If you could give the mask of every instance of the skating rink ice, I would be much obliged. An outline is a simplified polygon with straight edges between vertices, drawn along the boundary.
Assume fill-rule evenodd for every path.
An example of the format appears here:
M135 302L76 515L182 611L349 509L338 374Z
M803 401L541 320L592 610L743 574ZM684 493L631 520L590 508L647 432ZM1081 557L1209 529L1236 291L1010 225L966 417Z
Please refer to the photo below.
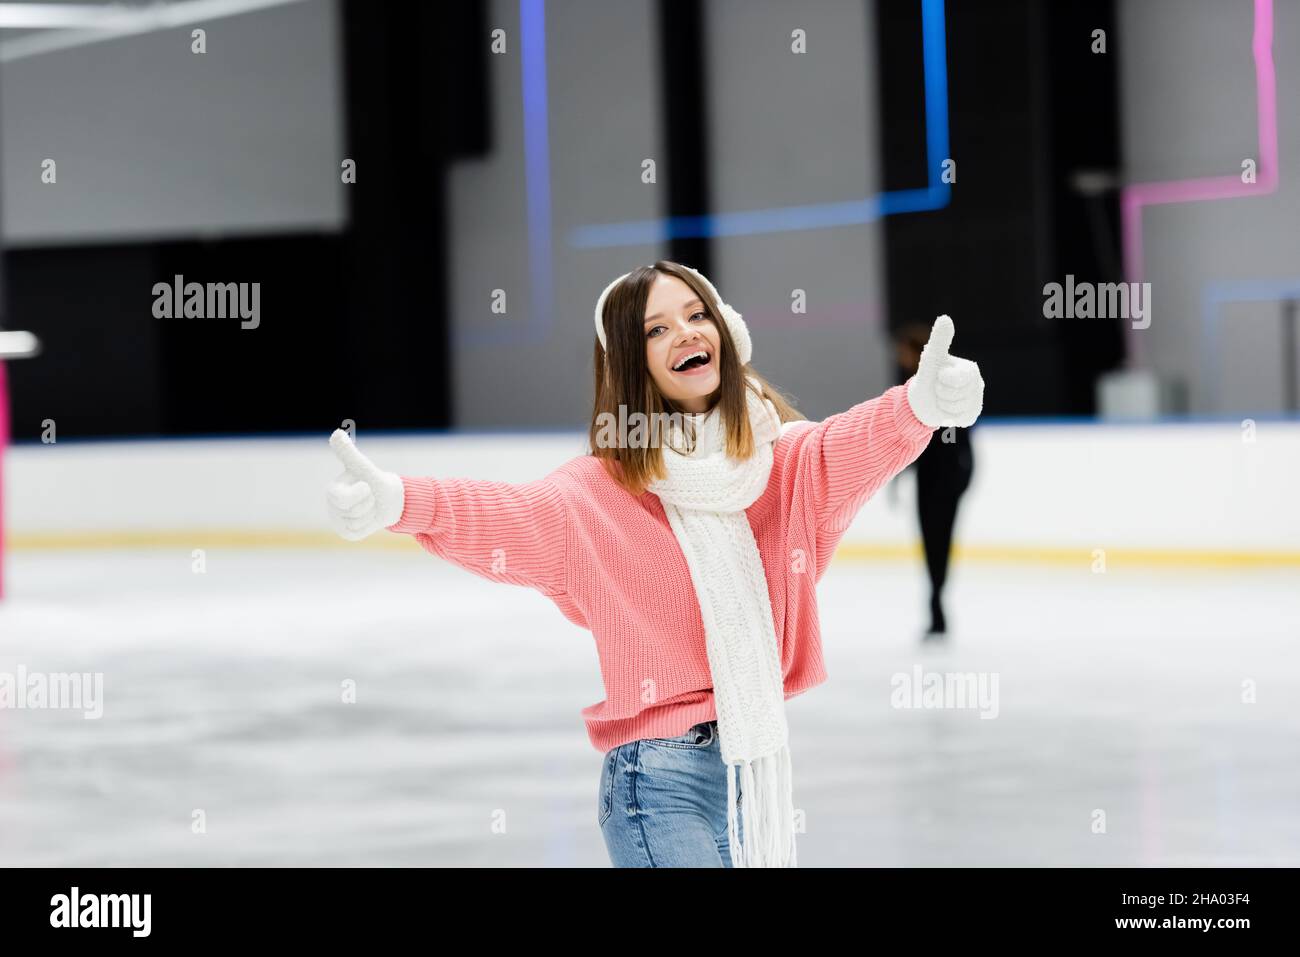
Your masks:
M9 593L0 607L0 672L103 672L104 717L92 721L72 711L0 709L0 862L10 865L340 865L609 866L596 822L600 755L590 746L578 711L604 698L592 640L538 593L481 580L386 532L362 544L328 542L319 490L333 474L324 438L283 443L90 443L58 450L21 446L11 451ZM1030 476L1017 496L995 490L1015 461L1017 443L1060 443L1087 459L1096 431L988 429L979 432L977 479L957 533L975 551L954 566L947 596L951 634L943 645L920 642L926 586L918 559L888 549L914 535L909 480L869 503L819 587L828 682L789 701L796 804L805 814L800 865L1300 865L1300 569L1286 564L1126 562L1120 537L1084 499L1047 517L1035 504L1073 491ZM488 477L539 475L561 440L543 435L502 457L501 439L438 439L435 453L420 439L359 440L384 468ZM922 670L997 675L997 717L982 719L978 709L893 708L891 676ZM1232 482L1247 482L1267 504L1279 490L1271 473L1294 452L1294 425L1284 454L1266 444L1223 466L1221 502L1256 508ZM253 548L235 533L176 531L205 523L210 527L301 527L310 540L291 548L284 535ZM113 510L94 488L125 488L121 473L148 461L152 477ZM97 514L105 528L136 527L141 547L105 547L85 534ZM1203 513L1178 525L1204 548L1232 545ZM1132 515L1198 494L1189 488L1153 483ZM1038 532L1057 543L1079 527L1079 558L1026 545ZM266 472L239 493L213 491L252 462ZM51 503L52 488L80 477L80 505ZM1190 432L1170 437L1159 457L1176 467ZM1294 507L1257 534L1292 535ZM158 539L148 546L130 510L150 513ZM1149 543L1156 530L1122 514L1111 518ZM1112 547L1107 571L1096 572L1087 543ZM167 469L202 475L181 495ZM979 542L1014 542L1020 550L978 552ZM1115 430L1113 442L1139 442L1145 430ZM341 703L342 682L355 681L356 704ZM205 548L206 572L194 573L192 549ZM175 505L145 510L151 492ZM1254 682L1255 703L1243 702L1243 682ZM206 832L192 830L196 808L204 813ZM1244 535L1241 513L1225 524ZM1094 495L1116 494L1098 479Z

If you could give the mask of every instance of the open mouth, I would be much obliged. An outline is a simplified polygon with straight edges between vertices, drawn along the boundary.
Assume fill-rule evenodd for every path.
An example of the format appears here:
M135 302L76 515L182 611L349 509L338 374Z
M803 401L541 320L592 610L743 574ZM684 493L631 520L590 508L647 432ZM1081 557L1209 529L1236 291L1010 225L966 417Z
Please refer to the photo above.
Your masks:
M677 374L685 375L698 374L706 369L711 363L711 356L704 350L697 351L684 356L673 366L672 371Z

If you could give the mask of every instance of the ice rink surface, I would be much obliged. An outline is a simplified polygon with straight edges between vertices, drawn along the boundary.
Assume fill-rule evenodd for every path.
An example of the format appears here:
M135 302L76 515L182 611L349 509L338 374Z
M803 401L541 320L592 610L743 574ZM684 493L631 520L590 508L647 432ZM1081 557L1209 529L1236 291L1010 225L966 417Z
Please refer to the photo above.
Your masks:
M193 573L189 550L19 552L10 556L8 599L0 606L0 670L103 672L104 715L93 721L74 711L0 709L0 864L41 866L340 865L609 866L596 821L600 756L590 745L578 712L603 698L593 640L535 591L483 581L422 551L344 545L326 550L208 550L206 574ZM819 587L828 682L789 701L796 804L805 814L800 866L1070 866L1300 865L1300 577L1294 570L1220 569L1092 573L1085 559L1078 568L976 563L955 565L948 595L950 638L941 647L922 643L923 575L918 563L835 561ZM983 719L977 709L893 708L891 678L922 671L997 675L997 717ZM347 680L356 682L356 704L341 701ZM1254 682L1256 703L1243 703L1244 682ZM195 810L203 811L207 831L193 833Z

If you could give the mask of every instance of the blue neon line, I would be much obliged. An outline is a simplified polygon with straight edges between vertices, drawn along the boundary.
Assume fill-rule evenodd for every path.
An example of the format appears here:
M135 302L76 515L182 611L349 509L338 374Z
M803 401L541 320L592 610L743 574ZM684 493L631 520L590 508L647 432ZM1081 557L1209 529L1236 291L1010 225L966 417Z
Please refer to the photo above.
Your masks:
M462 324L457 327L458 345L499 345L541 341L541 332L549 327L554 306L553 282L552 199L549 138L548 76L546 59L545 0L519 0L524 162L530 286L528 320L521 331L518 318L519 299L508 299L506 316L477 319L472 326Z
M532 301L535 312L540 307L548 316L553 298L552 222L548 119L548 77L547 73L544 0L521 0L521 38L528 37L530 41L522 46L523 97L529 244L532 287Z
M946 207L951 199L951 185L941 182L942 160L949 158L949 123L944 0L922 0L922 29L926 127L927 187L887 192L857 200L811 205L789 206L713 215L667 217L577 227L570 231L569 244L580 249L661 243L671 239L757 234L863 224L875 221L882 216L929 211Z
M1205 284L1202 291L1202 306L1201 310L1202 332L1200 345L1202 378L1210 387L1210 408L1217 408L1221 395L1215 365L1220 343L1218 318L1221 306L1231 302L1278 302L1291 299L1300 299L1300 278L1274 280L1216 280Z
M650 219L605 225L582 227L574 231L573 235L581 234L597 240L584 245L605 246L659 243L674 238L728 236L822 228L860 223L878 216L876 196L865 200L783 207L772 209Z
M887 192L856 200L724 213L673 217L579 227L570 232L570 244L582 248L661 244L676 238L733 236L830 228L875 222L882 216L930 211L945 207L951 199L951 187L941 182L941 167L949 148L944 0L922 0L922 31L925 90L927 187ZM549 155L549 117L544 0L519 0L524 151L530 290L527 321L518 321L517 297L514 314L455 324L457 346L537 344L544 341L552 323L554 306L551 183Z
M951 185L941 182L942 162L950 157L949 144L948 87L946 63L945 12L943 0L923 0L922 9L923 49L923 67L925 82L925 110L926 114L928 183L934 210L948 205L951 195Z

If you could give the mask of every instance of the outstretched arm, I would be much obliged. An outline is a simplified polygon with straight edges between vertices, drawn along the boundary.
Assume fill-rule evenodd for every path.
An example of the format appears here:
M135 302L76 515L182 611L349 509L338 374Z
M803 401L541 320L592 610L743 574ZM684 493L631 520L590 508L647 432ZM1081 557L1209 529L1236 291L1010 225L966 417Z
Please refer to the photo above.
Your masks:
M953 321L946 315L937 319L921 356L918 371L908 381L796 434L793 453L800 478L810 484L818 527L840 532L871 495L921 454L936 428L949 425L964 427L973 424L982 408L983 382L975 362L951 356L947 351L954 335Z
M809 500L813 505L817 527L838 531L847 526L859 509L878 489L921 454L935 430L917 419L906 397L906 385L900 385L796 433L791 451L800 483L810 490Z
M394 532L412 534L423 548L490 580L530 586L552 595L566 590L568 512L560 489L548 478L521 484L469 479L443 479L402 476L406 504L399 521L387 527Z
M333 526L342 537L355 541L383 528L413 535L423 548L474 573L495 581L531 586L553 595L566 589L568 513L561 490L550 477L523 484L479 480L402 476L381 470L360 453L345 430L336 430L329 443L347 469L326 491Z

